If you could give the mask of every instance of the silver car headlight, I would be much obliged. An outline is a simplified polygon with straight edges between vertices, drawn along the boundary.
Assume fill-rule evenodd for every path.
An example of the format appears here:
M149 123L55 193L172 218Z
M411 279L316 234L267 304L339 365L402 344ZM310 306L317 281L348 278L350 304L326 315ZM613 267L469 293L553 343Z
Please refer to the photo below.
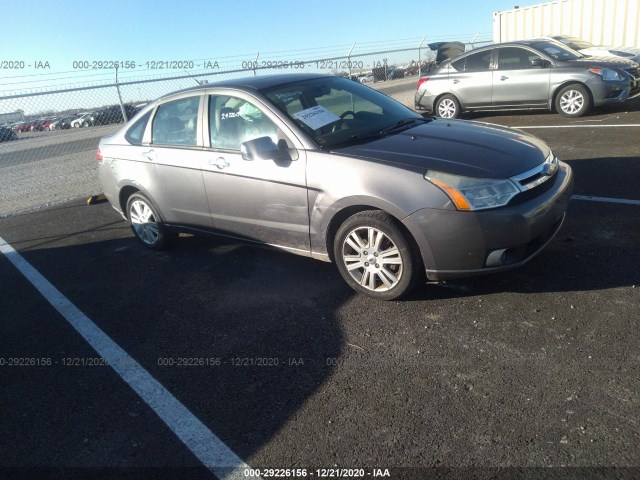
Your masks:
M494 208L504 206L516 195L521 191L510 179L495 179L466 177L430 170L425 173L425 179L442 189L450 198L458 210L471 211Z
M625 78L618 72L614 70L607 68L589 68L588 70L592 73L596 74L602 77L603 80L608 81L619 81Z

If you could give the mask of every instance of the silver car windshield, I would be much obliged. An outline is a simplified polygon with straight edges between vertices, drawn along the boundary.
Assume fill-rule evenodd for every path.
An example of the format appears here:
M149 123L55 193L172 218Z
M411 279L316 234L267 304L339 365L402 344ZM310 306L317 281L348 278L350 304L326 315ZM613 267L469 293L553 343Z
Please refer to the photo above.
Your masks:
M294 82L261 91L274 105L304 130L319 147L327 148L340 144L359 141L380 134L389 134L394 127L402 129L424 119L410 109L373 89L348 79L335 76Z
M565 61L574 60L585 57L584 55L559 42L549 42L543 41L532 44L533 47L543 52L557 60Z
M575 50L578 50L592 48L596 45L590 43L586 41L581 40L574 37L553 37L557 40Z

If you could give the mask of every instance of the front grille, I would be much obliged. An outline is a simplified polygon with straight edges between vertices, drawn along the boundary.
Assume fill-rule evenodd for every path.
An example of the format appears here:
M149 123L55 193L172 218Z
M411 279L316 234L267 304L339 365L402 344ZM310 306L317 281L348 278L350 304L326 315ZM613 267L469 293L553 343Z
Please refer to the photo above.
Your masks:
M630 67L622 69L632 77L630 90L629 94L629 98L633 98L637 96L640 92L640 67Z
M509 205L515 205L523 203L528 201L544 193L552 188L555 184L558 177L557 172L546 181L538 185L534 188L523 191L514 196L509 203Z
M524 173L523 173L510 178L517 186L520 192L512 198L509 204L515 204L527 201L549 190L554 184L557 178L558 160L552 153L543 163Z
M640 71L639 73L640 68L638 67L627 67L629 68L624 68L624 71L631 75L633 79L634 79L638 80L640 75Z

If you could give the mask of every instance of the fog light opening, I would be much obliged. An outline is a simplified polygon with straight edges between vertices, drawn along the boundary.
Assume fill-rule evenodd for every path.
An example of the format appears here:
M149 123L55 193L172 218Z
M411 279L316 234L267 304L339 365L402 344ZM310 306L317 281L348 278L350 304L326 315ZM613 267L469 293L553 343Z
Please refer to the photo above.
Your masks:
M498 249L498 250L491 251L487 257L485 264L486 267L497 267L505 264L506 256L506 249Z

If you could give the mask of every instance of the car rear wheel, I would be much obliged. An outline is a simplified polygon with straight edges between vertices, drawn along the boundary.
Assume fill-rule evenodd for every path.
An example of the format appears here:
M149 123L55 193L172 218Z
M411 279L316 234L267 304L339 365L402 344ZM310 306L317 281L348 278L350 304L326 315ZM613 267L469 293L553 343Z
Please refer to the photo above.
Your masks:
M177 233L169 231L165 227L151 202L143 195L139 193L135 193L130 196L127 203L127 216L133 232L138 239L148 248L156 250L164 249L172 244L178 236Z
M346 220L337 231L334 243L334 257L339 271L346 283L356 291L381 300L394 300L406 295L415 287L420 274L420 262L409 240L392 217L384 212L377 210L357 213Z
M586 88L581 85L573 84L562 88L556 97L555 106L557 111L564 116L569 117L579 117L584 115L591 109L591 100Z
M447 94L438 99L435 106L435 115L442 118L449 119L454 119L459 117L461 112L461 108L459 102L453 95Z

